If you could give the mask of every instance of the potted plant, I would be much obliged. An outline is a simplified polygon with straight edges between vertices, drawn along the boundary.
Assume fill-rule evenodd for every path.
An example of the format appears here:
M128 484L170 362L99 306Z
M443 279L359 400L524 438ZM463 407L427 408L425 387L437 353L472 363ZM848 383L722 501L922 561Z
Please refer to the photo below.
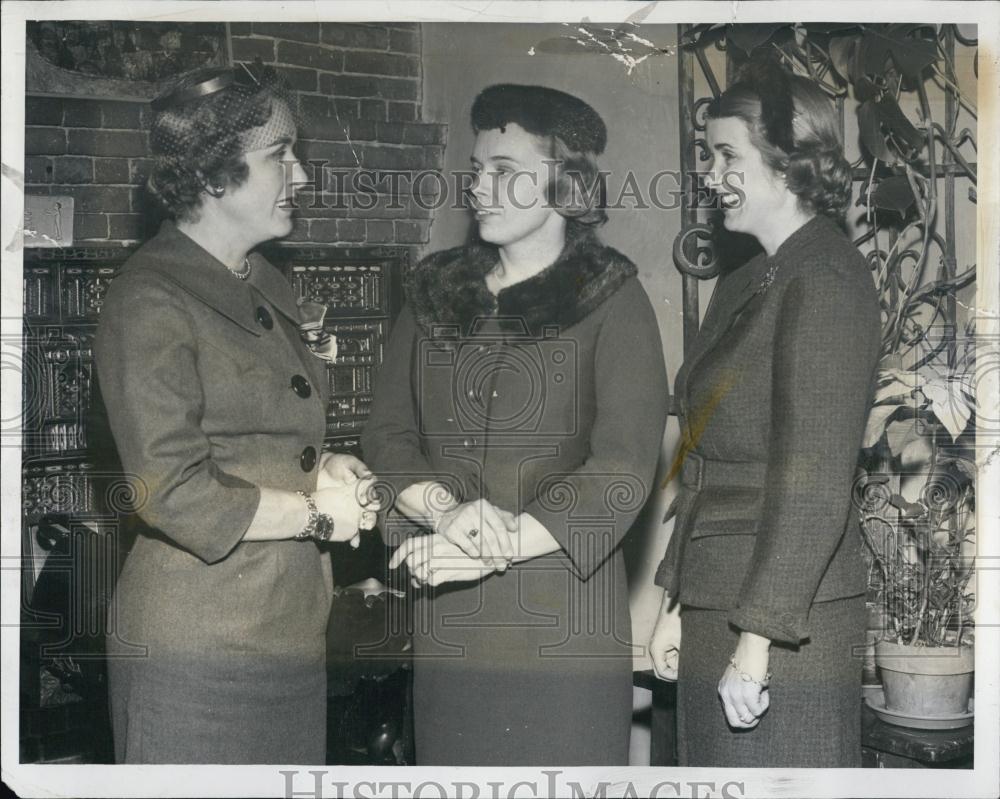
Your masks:
M967 439L972 435L973 403L967 376L939 372L929 361L905 370L889 356L880 374L880 385L866 434L866 476L859 485L863 536L870 555L870 592L882 622L874 658L880 670L887 709L915 719L967 714L974 670L973 579L975 520L974 488L975 466Z
M937 231L939 161L937 146L975 182L975 171L958 150L970 131L957 131L958 108L976 111L960 94L940 30L931 26L895 25L838 35L828 43L835 70L849 83L857 102L859 137L871 160L871 175L861 192L873 245L869 255L883 311L883 340L877 392L865 436L861 527L870 558L869 592L882 623L875 651L888 711L896 711L895 723L946 717L967 717L974 672L973 632L975 528L974 387L975 357L973 321L956 337L956 293L975 280L975 266L958 271L950 248ZM934 121L926 87L931 79L950 97L945 127ZM902 92L916 93L919 113L912 121L900 108ZM878 243L879 226L890 227L892 244L884 251ZM936 275L926 281L932 251L938 252Z

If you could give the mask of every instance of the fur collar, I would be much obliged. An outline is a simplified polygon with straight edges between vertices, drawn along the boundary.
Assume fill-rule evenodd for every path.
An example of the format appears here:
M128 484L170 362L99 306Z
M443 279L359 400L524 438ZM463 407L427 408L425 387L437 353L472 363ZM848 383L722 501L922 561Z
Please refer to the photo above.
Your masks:
M635 265L618 251L601 243L592 232L585 231L570 238L556 262L531 278L502 290L496 297L487 289L485 277L498 261L497 248L482 242L441 251L424 258L406 277L406 294L418 323L428 331L434 326L457 326L462 335L469 335L476 320L496 315L503 329L511 332L526 331L538 337L543 326L557 325L561 331L584 319L614 293L626 279L638 273Z

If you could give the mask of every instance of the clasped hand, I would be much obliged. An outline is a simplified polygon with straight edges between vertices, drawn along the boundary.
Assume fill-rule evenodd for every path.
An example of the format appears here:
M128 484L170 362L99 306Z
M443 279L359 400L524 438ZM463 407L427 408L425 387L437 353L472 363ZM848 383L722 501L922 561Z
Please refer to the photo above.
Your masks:
M770 705L768 666L770 639L744 631L740 636L736 649L718 684L718 691L727 721L731 727L738 729L748 729L756 726Z
M433 522L434 534L410 537L394 553L389 565L393 569L406 562L415 585L438 585L448 582L479 580L494 572L505 572L514 556L512 536L517 530L516 516L481 499L460 504L437 515Z
M375 476L362 461L351 455L345 454L324 453L321 457L316 491L313 496L319 511L330 515L334 520L334 541L348 541L353 548L360 546L360 531L373 529L380 505L374 494Z
M678 680L678 669L681 635L680 605L664 592L661 602L661 606L649 644L649 652L655 674L660 680L673 681Z
M750 729L757 725L770 704L768 664L770 640L744 630L741 634L730 664L726 667L718 684L718 692L727 721L734 729ZM680 607L665 592L649 646L654 671L659 679L677 681L680 648L682 641Z

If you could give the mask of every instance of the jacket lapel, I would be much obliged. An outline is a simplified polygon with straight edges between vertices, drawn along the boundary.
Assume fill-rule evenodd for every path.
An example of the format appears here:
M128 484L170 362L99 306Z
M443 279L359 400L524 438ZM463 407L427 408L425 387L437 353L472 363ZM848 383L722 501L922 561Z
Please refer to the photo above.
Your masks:
M703 325L692 348L691 354L685 359L684 370L685 376L689 376L696 368L701 359L710 352L757 296L759 265L764 256L758 256L727 277L717 285L705 317Z
M261 336L261 328L256 318L256 306L250 293L240 288L225 266L190 238L178 230L173 222L165 221L157 236L158 246L165 255L151 258L148 266L238 325L257 336ZM296 325L302 320L285 277L261 255L254 253L249 256L252 270L249 282L272 306Z
M267 300L273 306L297 326L302 320L298 307L294 300L290 285L282 273L262 256L254 252L250 257L252 272L249 281Z
M770 258L764 253L759 254L725 278L716 287L701 330L679 373L676 387L683 416L687 417L690 410L690 399L687 388L691 376L702 361L741 317L752 311L761 302L774 279L776 272L789 262L789 254L797 252L814 237L836 224L826 216L816 215L789 236Z
M157 253L144 262L143 268L150 268L249 332L257 336L261 336L261 329L255 318L255 308L250 295L228 272L226 267L186 235L178 231L173 221L165 221L156 237L156 248L152 251Z

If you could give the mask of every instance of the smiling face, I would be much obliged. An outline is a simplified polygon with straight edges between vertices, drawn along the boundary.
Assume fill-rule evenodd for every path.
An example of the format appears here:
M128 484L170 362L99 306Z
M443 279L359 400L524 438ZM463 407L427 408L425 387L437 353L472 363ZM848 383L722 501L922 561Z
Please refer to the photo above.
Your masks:
M788 189L781 175L766 164L759 149L752 143L748 126L743 120L736 117L709 118L707 125L707 142L712 157L710 169L704 183L718 195L723 210L725 227L731 231L750 234L760 239L779 221L798 211L796 197Z
M533 237L545 237L565 231L565 220L549 202L548 187L555 168L541 138L529 133L516 123L508 123L504 129L491 129L478 132L471 160L477 176L477 182L471 193L480 236L483 240L502 247L530 242Z
M249 171L247 177L239 186L229 185L222 196L214 199L223 221L258 243L287 235L292 231L295 186L307 182L307 177L293 151L296 140L296 125L285 102L275 100L271 118L265 124L244 133L244 140L250 149L243 154Z

